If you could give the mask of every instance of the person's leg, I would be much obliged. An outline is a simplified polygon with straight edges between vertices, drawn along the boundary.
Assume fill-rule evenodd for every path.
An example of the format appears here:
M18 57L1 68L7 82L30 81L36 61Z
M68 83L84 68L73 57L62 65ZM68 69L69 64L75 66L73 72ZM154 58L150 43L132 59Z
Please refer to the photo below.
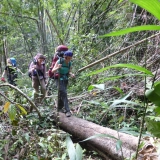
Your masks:
M64 103L60 93L60 85L61 85L59 80L57 79L56 78L56 83L58 91L58 99L57 106L58 104L57 108L58 106L58 111L61 111L64 106Z
M39 103L39 80L37 79L32 79L32 86L34 89L34 101L35 103Z
M66 111L66 115L68 116L71 116L70 111L70 109L68 104L67 91L67 87L68 81L66 80L61 80L60 83L60 88L59 86L60 90L60 97L63 101L64 106Z

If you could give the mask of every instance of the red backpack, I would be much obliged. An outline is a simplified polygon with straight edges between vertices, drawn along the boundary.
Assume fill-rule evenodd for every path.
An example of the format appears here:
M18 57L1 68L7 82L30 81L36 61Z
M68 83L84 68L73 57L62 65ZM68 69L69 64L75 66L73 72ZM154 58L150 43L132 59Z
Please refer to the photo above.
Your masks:
M57 47L56 52L53 58L52 57L52 62L48 72L49 78L55 79L58 78L59 74L58 76L58 73L52 73L52 68L53 70L54 66L59 58L63 58L64 52L68 50L68 47L64 45L61 45Z

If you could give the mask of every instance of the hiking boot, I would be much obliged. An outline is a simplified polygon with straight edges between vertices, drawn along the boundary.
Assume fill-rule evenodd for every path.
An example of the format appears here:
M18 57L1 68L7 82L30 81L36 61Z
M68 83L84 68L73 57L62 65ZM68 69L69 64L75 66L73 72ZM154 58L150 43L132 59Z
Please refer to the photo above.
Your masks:
M66 117L70 117L71 116L71 112L67 112L66 115Z
M66 111L63 107L62 109L58 109L58 112L65 113L66 113Z

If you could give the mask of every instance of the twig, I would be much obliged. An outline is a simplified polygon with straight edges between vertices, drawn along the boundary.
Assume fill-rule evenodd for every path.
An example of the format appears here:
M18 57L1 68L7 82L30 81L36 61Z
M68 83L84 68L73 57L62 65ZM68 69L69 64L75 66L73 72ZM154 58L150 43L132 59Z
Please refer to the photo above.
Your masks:
M83 100L79 105L77 112L77 116L79 112L83 102Z

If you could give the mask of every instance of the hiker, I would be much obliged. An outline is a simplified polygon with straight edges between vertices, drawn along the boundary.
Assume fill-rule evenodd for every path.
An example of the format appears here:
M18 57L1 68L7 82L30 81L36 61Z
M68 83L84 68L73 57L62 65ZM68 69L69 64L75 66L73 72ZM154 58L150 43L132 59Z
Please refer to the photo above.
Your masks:
M64 52L64 58L59 58L59 59L56 63L53 69L52 70L53 73L58 72L59 74L59 79L55 79L57 84L59 93L58 98L58 111L62 111L63 113L63 107L65 108L65 112L67 117L70 117L71 115L70 109L68 104L67 91L68 80L68 76L75 77L75 75L71 73L71 62L70 62L72 58L73 54L72 51L69 50Z
M68 47L64 45L60 45L56 48L55 52L56 51L52 59L52 62L50 67L48 73L49 78L54 79L58 78L58 74L52 72L52 68L53 69L55 64L59 58L63 58L64 54L64 52L68 50Z
M35 56L34 61L32 61L29 67L29 73L31 73L32 85L32 86L34 89L34 101L36 105L39 105L42 101L44 98L46 94L46 73L45 60L45 56L43 54L39 53Z
M3 73L2 74L1 81L6 82L5 77L6 75L7 77L7 79L8 83L13 85L16 86L16 82L17 74L16 62L14 58L11 59L11 58L8 58L7 60L7 64L5 68ZM15 61L15 64L12 63L12 59Z

